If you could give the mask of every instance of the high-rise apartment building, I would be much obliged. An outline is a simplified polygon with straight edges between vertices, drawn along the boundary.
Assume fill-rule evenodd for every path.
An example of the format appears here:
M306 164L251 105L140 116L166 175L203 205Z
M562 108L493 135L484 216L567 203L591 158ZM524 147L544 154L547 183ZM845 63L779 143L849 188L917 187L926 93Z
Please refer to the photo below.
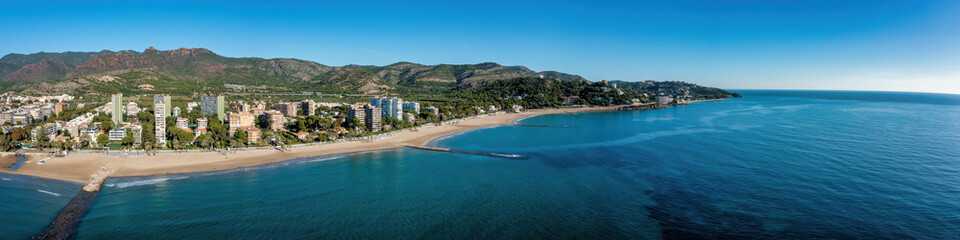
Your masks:
M112 108L112 112L111 119L114 123L119 124L123 119L123 114L124 116L123 109L124 105L122 103L122 94L118 93L119 94L114 94L111 96Z
M365 112L366 118L364 122L368 131L379 131L383 128L381 123L382 119L381 115L383 111L374 106L368 105L365 108Z
M156 142L159 148L166 144L166 117L170 116L170 97L166 95L154 95L154 102L155 128L155 132Z
M201 115L206 116L217 114L219 120L222 122L225 117L225 113L224 111L225 107L224 96L220 95L221 96L201 96L201 101L200 105L201 111Z

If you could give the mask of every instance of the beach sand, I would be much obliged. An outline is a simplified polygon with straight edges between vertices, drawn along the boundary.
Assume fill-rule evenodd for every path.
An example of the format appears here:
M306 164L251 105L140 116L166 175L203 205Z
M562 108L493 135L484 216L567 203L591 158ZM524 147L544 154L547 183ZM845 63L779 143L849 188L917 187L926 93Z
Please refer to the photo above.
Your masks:
M190 153L176 153L122 157L116 156L107 156L101 153L73 153L61 158L51 158L41 165L36 163L41 159L46 159L47 154L30 154L30 161L16 171L0 168L0 172L82 183L87 182L92 174L103 164L114 170L110 177L143 176L228 170L272 163L293 159L395 148L405 145L424 145L439 137L478 128L511 124L515 120L538 115L592 111L616 110L618 106L610 107L543 109L537 109L516 113L503 113L479 116L461 120L452 124L418 127L415 131L409 130L399 131L381 139L370 141L357 141L293 148L283 152L271 149L242 151L223 154L216 152Z

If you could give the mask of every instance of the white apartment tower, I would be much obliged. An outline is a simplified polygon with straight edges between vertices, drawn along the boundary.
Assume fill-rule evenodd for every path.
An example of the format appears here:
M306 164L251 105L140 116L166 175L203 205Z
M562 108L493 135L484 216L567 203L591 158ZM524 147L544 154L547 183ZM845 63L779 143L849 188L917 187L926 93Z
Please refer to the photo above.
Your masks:
M156 142L157 146L164 146L166 143L165 131L166 129L166 118L170 111L169 107L170 97L165 95L155 95L154 100L155 129Z

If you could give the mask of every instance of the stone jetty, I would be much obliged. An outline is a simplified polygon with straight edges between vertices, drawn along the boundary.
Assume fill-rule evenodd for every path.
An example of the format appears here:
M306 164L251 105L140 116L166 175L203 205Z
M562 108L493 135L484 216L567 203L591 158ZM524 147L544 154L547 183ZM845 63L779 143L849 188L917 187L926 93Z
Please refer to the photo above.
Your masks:
M405 147L426 150L442 152L447 152L465 154L485 156L499 157L506 158L523 158L523 155L516 154L498 153L484 152L470 151L458 150L446 148L425 146L413 145L404 145Z
M112 170L109 166L103 165L91 176L90 180L77 194L61 211L45 230L33 239L69 239L73 237L74 231L79 225L80 220L86 212L89 207L93 202L100 189Z

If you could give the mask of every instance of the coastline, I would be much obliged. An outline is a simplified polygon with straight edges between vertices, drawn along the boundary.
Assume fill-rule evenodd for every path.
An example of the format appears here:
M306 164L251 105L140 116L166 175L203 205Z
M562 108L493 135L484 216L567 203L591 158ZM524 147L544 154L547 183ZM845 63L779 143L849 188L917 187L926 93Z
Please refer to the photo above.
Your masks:
M617 110L620 106L607 106L604 107L534 109L518 113L497 113L477 116L457 120L453 123L439 126L427 126L402 130L372 141L354 141L293 148L283 152L272 149L266 149L239 151L223 154L216 152L159 154L152 156L145 155L135 156L108 156L101 153L71 153L65 157L46 159L45 164L37 164L44 154L30 154L25 164L15 171L5 168L0 168L1 173L21 175L85 184L101 165L106 165L115 170L111 177L132 177L219 171L251 167L297 159L342 154L347 154L396 148L406 145L426 145L435 139L475 129L507 125L511 125L520 120L540 115L598 111L606 111Z

